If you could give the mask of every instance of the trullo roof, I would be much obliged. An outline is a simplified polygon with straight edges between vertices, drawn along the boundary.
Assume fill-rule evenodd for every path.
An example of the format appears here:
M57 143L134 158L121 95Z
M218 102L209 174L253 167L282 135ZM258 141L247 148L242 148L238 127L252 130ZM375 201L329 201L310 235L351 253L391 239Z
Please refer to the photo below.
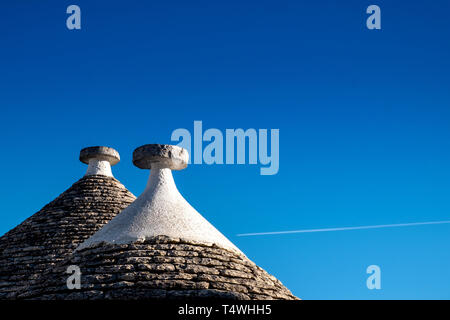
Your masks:
M80 154L80 161L89 164L86 174L58 197L19 225L5 234L0 239L0 299L14 299L20 290L29 286L30 282L38 277L57 263L65 258L81 243L91 236L123 209L136 199L112 174L110 166L118 163L120 159L117 151L107 147L90 147L82 150Z
M297 299L282 283L252 262L221 233L193 208L189 204L178 191L174 183L171 170L180 170L187 166L188 156L187 151L179 147L167 145L145 145L135 150L133 157L134 165L144 169L152 169L146 189L133 203L77 248L70 257L37 281L19 297L29 299L102 299L201 298L257 299ZM68 267L75 265L81 269L80 289L69 289L67 285Z

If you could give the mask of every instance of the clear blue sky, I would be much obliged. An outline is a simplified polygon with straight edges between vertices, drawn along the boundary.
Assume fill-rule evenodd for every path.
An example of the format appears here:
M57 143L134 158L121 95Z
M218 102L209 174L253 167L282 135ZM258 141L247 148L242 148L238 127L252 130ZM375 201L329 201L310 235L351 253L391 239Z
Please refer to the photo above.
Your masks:
M204 128L280 128L280 170L276 176L259 176L259 165L193 165L174 175L180 191L197 209L255 262L276 276L297 295L305 299L336 299L450 298L450 224L385 229L248 237L236 237L240 233L445 220L450 220L450 7L448 1L246 1L55 1L3 1L0 5L0 130L1 138L0 233L4 233L37 211L83 175L86 167L78 161L79 150L86 146L105 145L117 148L123 160L113 169L116 177L137 195L144 189L148 173L133 166L130 158L135 147L148 143L170 143L171 132L178 128L193 129L193 120L202 120ZM382 15L382 30L370 31L365 26L365 10L370 3L380 5ZM66 7L71 4L80 5L82 13L82 30L70 32L66 27ZM367 290L365 269L372 264L380 265L382 290Z

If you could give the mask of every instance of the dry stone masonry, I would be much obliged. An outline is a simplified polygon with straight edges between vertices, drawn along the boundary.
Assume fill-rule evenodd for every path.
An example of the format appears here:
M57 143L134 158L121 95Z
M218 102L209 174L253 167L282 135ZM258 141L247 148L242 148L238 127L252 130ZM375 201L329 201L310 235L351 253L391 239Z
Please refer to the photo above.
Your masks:
M44 276L43 280L35 281L34 285L22 294L19 298L30 299L118 299L123 300L146 299L197 299L202 298L251 300L296 299L288 289L278 280L256 265L244 256L213 244L199 243L181 239L159 236L128 244L99 243L91 247L77 251L73 256ZM81 290L69 290L66 285L67 276L66 271L69 265L78 265L81 270Z
M14 299L20 290L28 287L31 281L36 279L70 254L81 243L87 239L122 210L135 200L135 196L128 191L121 183L112 176L111 166L119 162L119 154L114 149L105 147L92 147L81 150L80 160L89 164L86 175L58 197L35 214L0 238L0 299Z
M188 203L178 191L172 176L172 171L186 168L189 156L186 150L177 146L153 144L137 148L133 155L133 163L139 168L151 170L147 185L144 191L137 199L112 176L110 167L119 161L118 153L111 148L101 147L88 148L81 151L80 160L89 165L86 175L58 198L0 239L0 291L3 298L42 300L55 299L74 300L97 299L212 299L297 299L282 283L252 262L232 243ZM75 266L81 271L80 287L68 286L69 270Z

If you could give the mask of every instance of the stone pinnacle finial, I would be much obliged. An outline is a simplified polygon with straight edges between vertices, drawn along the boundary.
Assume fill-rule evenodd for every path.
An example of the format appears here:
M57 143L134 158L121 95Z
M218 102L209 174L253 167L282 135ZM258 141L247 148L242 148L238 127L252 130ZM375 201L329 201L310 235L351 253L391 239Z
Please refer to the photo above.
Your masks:
M178 146L159 144L147 144L136 149L133 153L133 164L139 168L144 169L153 169L157 168L160 169L167 168L173 170L181 170L187 167L189 156L187 150Z
M120 160L120 156L118 152L114 149L109 147L101 146L96 146L94 147L88 147L81 150L79 159L82 162L89 165L87 170L85 176L92 175L97 175L112 176L111 166L116 165Z

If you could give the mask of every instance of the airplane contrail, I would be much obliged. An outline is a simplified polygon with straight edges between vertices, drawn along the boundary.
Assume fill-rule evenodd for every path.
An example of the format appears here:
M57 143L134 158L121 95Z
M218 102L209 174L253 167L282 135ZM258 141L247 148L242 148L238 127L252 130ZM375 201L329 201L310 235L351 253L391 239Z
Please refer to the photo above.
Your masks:
M411 223L390 224L378 225L361 226L351 227L342 227L332 228L312 229L296 230L284 231L263 232L255 233L249 233L237 234L237 236L251 236L274 235L284 234L303 233L323 232L340 231L356 230L369 229L385 228L400 227L414 226L425 225L450 224L450 220L446 220L444 221L421 222Z

